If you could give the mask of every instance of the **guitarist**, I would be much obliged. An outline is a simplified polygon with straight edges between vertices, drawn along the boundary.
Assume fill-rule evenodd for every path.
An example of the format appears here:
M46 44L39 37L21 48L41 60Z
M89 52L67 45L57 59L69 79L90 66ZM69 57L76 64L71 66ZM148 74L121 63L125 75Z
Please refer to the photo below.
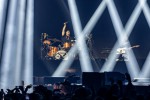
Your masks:
M120 54L119 58L115 60L118 61L123 61L128 60L127 57L126 51L132 49L133 48L137 48L141 45L134 45L134 46L127 48L124 47L120 48L117 49L117 54Z

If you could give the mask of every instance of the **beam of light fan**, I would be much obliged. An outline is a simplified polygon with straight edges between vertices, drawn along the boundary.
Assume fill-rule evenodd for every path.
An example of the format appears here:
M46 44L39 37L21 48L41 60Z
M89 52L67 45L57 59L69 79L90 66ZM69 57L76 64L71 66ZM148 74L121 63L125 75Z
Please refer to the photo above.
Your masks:
M33 82L33 26L34 28L33 24L34 26L33 20L34 22L33 18L34 14L34 0L28 0L27 6L28 4L27 11L27 17L26 28L26 32L25 36L26 34L25 38L26 36L25 40L26 44L25 45L25 67L24 76L24 80L26 85L34 83Z
M15 62L15 60L13 56L14 51L15 51L14 47L16 46L14 46L15 44L13 35L14 37L16 32L15 27L15 23L16 25L15 20L16 14L17 0L11 0L10 3L10 5L8 15L8 19L6 29L5 39L4 44L2 58L1 66L0 85L1 83L0 87L4 89L10 88L13 84L14 72L13 68L14 66L13 62Z
M87 36L88 36L88 35L92 30L96 24L102 14L106 7L106 2L104 1L102 1L96 10L93 15L90 19L89 21L83 30L81 34L81 37L84 38ZM65 60L62 62L60 64L52 76L54 77L59 76L64 76L66 72L64 70L68 68L69 68L72 63L74 59L74 58L69 55L74 54L75 56L78 52L76 51L78 50L77 46L77 42L75 44L68 53L68 56L69 60ZM80 40L77 39L78 42Z
M5 11L6 11L7 4L7 0L0 0L0 5L1 3L0 10L0 16L1 14L0 19L0 53L2 49L2 46L3 34L4 28L4 23L5 19L6 15L5 17L6 13Z
M122 36L118 38L118 40L121 39L125 36L127 39L131 33L132 30L139 16L141 11L141 7L139 3L138 3L133 12L129 20L128 21L124 30L120 26L122 26L122 22L121 24L120 22L121 25L120 25L119 24L118 19L120 19L119 16L118 16L117 20L113 20L112 18L113 23L115 24L117 21L118 25L117 24L113 26L115 27L115 29L119 30L119 29L116 28L119 28L120 28L120 33L116 32L118 34L120 34L120 35ZM115 63L115 59L119 56L117 55L116 54L116 49L120 47L119 46L121 45L121 43L125 41L119 41L120 43L119 44L117 40L117 42L114 47L109 57L107 62L106 62L101 70L101 72L106 71L112 71L114 67ZM130 59L129 58L129 62L126 62L128 70L131 75L132 78L137 76L139 72L139 68L137 62L133 53L132 50L129 52L127 52L127 56L128 55ZM113 2L109 1L108 3L109 5L107 6L111 8L109 8L110 12L110 17L111 15L113 19L115 17L116 10L115 10L115 6L112 5L114 5ZM131 45L126 46L128 47ZM122 35L121 34L125 34L123 35ZM113 11L114 9L115 11ZM119 14L116 14L117 15Z
M20 0L19 8L19 12L18 17L19 15L18 22L18 30L17 34L18 32L17 47L16 62L16 69L15 67L16 70L15 77L14 81L15 79L15 83L17 86L21 85L21 75L22 77L21 73L22 59L22 55L23 51L22 53L23 50L22 50L24 43L23 45L24 35L24 27L25 13L25 3L26 5L25 0Z

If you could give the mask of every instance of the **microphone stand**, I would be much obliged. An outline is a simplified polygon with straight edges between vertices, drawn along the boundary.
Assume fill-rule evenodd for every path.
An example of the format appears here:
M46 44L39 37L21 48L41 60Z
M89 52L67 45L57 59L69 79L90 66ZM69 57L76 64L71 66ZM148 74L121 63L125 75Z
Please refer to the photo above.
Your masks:
M90 35L87 37L87 44L90 57L90 59L94 61L94 63L98 70L100 69L99 66L99 65L96 60L93 54L94 54L93 46L92 39L92 34L88 34Z
M43 44L44 34L42 32L41 36L41 40L40 38L41 42L41 46L40 51L41 58L43 61L45 57L46 59L47 55L47 50L46 53L46 56L45 53L42 52L45 52L44 50L46 49Z
M41 39L41 46L40 50L41 54L41 59L43 59L43 48L44 50L43 45L43 34L42 32Z

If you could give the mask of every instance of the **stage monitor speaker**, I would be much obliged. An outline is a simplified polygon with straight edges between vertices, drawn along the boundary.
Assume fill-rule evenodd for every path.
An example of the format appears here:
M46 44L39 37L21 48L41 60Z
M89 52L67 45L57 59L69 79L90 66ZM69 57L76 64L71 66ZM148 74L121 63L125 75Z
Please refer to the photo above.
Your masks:
M109 80L113 79L115 84L116 84L118 80L124 81L125 79L125 75L119 72L103 72L105 73L101 73L99 74L104 74L104 85L111 85L111 81Z
M68 77L44 77L44 83L47 84L52 84L56 83L63 82L66 80L70 82L71 83L78 83L78 80L80 80L80 77L76 76L70 76Z
M125 78L124 74L122 74L118 72L106 72L102 73L96 72L83 72L82 75L82 85L86 86L86 87L95 89L97 92L99 89L99 88L107 85L111 85L111 83L110 79L113 79L115 83L116 82L119 80L122 80L122 82Z
M104 75L103 77L104 74L101 74L97 72L83 72L82 75L82 85L88 88L96 90L94 91L97 92L100 88L101 87L103 86L104 82L102 78L104 78Z

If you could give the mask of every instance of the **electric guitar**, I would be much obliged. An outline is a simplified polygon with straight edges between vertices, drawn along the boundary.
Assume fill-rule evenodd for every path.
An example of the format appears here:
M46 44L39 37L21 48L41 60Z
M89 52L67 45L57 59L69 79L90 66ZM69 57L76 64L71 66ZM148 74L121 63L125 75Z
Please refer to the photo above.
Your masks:
M120 48L117 49L117 54L125 54L127 49L128 50L129 50L133 48L137 48L141 46L139 45L135 45L133 46L132 46L128 48L124 47Z

